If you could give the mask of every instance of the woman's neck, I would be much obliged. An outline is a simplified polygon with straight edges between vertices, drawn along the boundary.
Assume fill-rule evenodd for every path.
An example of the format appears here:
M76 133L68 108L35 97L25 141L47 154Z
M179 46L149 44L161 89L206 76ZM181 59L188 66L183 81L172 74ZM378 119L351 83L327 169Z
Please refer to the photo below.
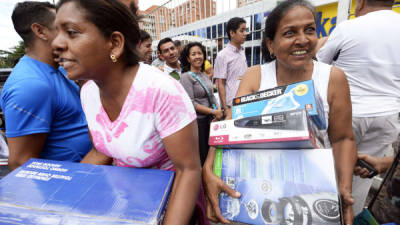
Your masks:
M139 64L135 66L123 67L115 67L109 70L109 73L106 74L99 79L95 80L95 82L99 88L101 97L107 99L111 98L114 99L120 99L123 95L123 99L128 92L139 68Z
M291 68L281 63L277 60L276 63L276 78L278 86L285 85L302 81L312 79L313 68L314 66L312 60L304 67L302 68Z
M201 71L201 67L196 67L191 65L190 67L190 71L196 73L202 72Z

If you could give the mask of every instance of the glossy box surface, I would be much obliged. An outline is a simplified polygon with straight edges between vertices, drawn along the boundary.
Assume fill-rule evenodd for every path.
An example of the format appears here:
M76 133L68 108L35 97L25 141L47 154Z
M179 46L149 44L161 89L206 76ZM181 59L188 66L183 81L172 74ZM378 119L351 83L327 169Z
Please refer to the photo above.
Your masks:
M38 159L32 159L0 180L0 223L35 224L99 224L158 224L164 210L174 178L174 172L148 169L127 168L112 166L102 166Z
M256 93L238 97L233 100L232 114L232 118L235 119L261 115L266 114L286 111L305 108L319 129L325 129L326 127L325 115L322 100L319 94L315 88L313 80L309 80L301 82L295 83L284 86L279 86L274 88L256 92Z
M233 120L228 120L212 122L210 128L209 146L220 146L224 148L229 148L274 149L291 149L314 148L324 148L324 138L323 134L315 125L308 115L305 109L294 110L244 118Z
M220 206L223 216L230 220L252 224L304 224L335 225L341 224L340 211L333 159L332 149L284 150L225 150L218 149L215 161L215 173L232 188L240 192L242 196L238 199L231 198L223 192L220 196Z

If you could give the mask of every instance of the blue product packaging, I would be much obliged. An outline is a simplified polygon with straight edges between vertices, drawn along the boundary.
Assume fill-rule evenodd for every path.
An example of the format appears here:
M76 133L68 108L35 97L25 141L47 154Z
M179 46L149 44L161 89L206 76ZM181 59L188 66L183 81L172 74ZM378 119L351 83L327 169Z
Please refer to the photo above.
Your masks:
M214 172L228 185L241 193L241 197L237 199L229 196L225 193L220 194L220 208L223 216L229 220L251 224L270 224L279 225L283 224L326 225L342 225L341 208L339 202L339 193L337 188L332 149L311 149L294 151L290 150L239 150L217 149L214 167Z
M165 206L173 183L174 173L170 171L94 165L39 159L30 159L29 161L0 180L0 224L51 225L64 225L68 224L99 225L156 224L160 224L162 219Z
M232 114L232 118L235 119L261 115L287 111L304 108L306 109L316 125L320 129L326 129L326 125L325 114L322 100L314 85L313 80L306 80L308 81L299 82L284 86L279 86L274 88L261 91L256 93L238 97L233 100Z

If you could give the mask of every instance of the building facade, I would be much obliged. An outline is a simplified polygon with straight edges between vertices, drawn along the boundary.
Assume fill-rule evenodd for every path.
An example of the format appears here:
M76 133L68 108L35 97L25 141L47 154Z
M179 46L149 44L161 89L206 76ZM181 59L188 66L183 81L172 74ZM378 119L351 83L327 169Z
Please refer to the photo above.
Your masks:
M257 2L262 0L237 0L237 6L238 8L241 7Z
M161 34L161 38L168 37L175 39L186 36L198 37L207 49L207 55L213 63L217 53L224 48L229 41L226 32L226 24L229 19L233 17L243 17L246 21L248 30L247 41L243 44L248 66L256 65L262 63L261 48L260 49L265 20L270 12L280 1L262 0L218 15L180 27L174 28ZM337 16L338 0L309 0L316 8L316 28L318 38L328 36L336 26ZM400 13L400 0L395 0L393 10ZM352 5L351 14L354 14L355 0L353 0Z
M211 17L216 15L216 0L187 0L180 4L176 4L181 1L169 1L161 6L154 5L144 11L141 11L140 14L142 18L139 24L140 28L147 31L153 38L153 40L159 40L161 37L161 33L165 32L171 29L187 25L195 22L201 20Z

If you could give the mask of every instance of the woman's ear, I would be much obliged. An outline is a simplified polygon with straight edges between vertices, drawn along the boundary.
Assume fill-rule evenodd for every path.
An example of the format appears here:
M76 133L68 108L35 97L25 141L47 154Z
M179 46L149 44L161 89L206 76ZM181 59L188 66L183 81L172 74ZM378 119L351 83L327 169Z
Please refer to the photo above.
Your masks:
M274 54L273 49L272 45L273 47L273 42L268 38L266 38L265 43L266 41L266 45L270 54Z
M124 35L121 32L115 31L111 34L110 39L110 55L115 55L115 56L118 60L122 55L124 51L125 41Z

